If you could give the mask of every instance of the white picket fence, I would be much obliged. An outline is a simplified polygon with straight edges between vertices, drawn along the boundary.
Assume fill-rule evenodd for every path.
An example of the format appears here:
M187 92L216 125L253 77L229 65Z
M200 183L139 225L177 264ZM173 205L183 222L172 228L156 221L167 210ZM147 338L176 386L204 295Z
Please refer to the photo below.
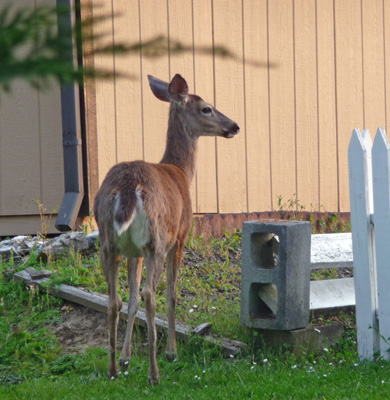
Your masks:
M355 287L358 350L360 358L371 360L375 354L380 354L384 359L389 359L390 339L390 147L385 131L379 127L373 144L369 131L365 130L361 133L356 128L353 132L348 151L350 196Z

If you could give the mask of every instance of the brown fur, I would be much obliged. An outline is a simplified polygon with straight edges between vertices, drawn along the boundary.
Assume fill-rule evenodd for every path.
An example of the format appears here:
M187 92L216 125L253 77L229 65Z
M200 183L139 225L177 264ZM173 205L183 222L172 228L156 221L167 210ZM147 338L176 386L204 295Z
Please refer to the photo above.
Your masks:
M167 261L168 342L166 352L168 358L173 359L177 357L176 350L175 321L176 289L179 266L182 261L184 242L192 224L192 211L189 187L194 174L197 140L201 136L218 136L231 137L238 133L239 129L238 125L213 108L196 95L188 95L188 87L186 82L180 75L176 75L169 84L149 76L150 85L153 92L160 100L171 102L166 149L160 164L147 163L143 161L123 162L116 165L108 172L95 199L94 213L99 229L101 252L101 262L108 285L109 297L108 317L109 321L110 359L107 376L117 378L119 370L116 360L116 344L118 313L122 306L122 301L117 294L118 268L117 255L125 255L129 258L128 269L130 293L126 336L119 362L124 370L128 368L131 352L131 338L135 315L139 306L139 292L142 264L145 257L146 273L146 280L142 293L145 304L148 326L150 367L149 368L149 382L154 385L160 380L156 357L155 302L156 288L164 266L165 254ZM147 240L140 250L131 231L134 219L141 216L146 222ZM114 226L123 228L124 232L119 235Z

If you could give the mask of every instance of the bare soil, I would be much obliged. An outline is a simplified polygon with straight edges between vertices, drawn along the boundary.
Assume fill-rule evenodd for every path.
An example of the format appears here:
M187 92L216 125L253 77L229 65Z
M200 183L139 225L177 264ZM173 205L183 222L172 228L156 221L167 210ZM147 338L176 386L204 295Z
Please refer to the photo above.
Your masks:
M99 347L108 349L108 326L107 315L70 302L65 302L62 308L62 322L55 324L52 328L52 332L57 336L59 343L63 348L65 354L69 354L78 353L92 347ZM123 344L125 333L125 324L123 320L120 320L118 326L118 349Z

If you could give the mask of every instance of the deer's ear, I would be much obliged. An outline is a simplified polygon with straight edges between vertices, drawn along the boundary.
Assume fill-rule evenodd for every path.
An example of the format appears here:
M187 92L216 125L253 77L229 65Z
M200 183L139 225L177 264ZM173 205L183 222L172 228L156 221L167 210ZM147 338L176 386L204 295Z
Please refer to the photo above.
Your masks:
M152 91L155 96L159 99L163 101L170 102L170 97L168 89L169 85L169 84L165 82L150 75L148 75L149 84Z
M169 85L168 91L170 96L172 100L183 103L186 101L188 94L188 85L186 81L181 75L177 74L176 74L171 81Z

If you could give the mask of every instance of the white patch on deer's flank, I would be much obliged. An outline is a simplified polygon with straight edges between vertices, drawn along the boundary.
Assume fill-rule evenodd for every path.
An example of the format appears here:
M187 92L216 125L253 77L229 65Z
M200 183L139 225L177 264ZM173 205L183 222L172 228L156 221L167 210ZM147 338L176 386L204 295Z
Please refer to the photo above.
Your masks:
M120 205L120 195L119 191L116 195L115 199L114 214L114 229L118 236L121 236L129 227L133 221L134 218L136 213L136 209L130 217L130 219L122 224L120 224L116 221L115 216L117 212Z
M137 186L135 193L136 197L136 206L128 221L122 224L118 224L118 222L114 220L114 228L118 236L118 246L122 254L128 257L138 257L142 255L142 249L148 242L150 238L150 227L149 220L145 212L141 193L141 189ZM114 215L119 206L120 196L118 192L114 209Z

